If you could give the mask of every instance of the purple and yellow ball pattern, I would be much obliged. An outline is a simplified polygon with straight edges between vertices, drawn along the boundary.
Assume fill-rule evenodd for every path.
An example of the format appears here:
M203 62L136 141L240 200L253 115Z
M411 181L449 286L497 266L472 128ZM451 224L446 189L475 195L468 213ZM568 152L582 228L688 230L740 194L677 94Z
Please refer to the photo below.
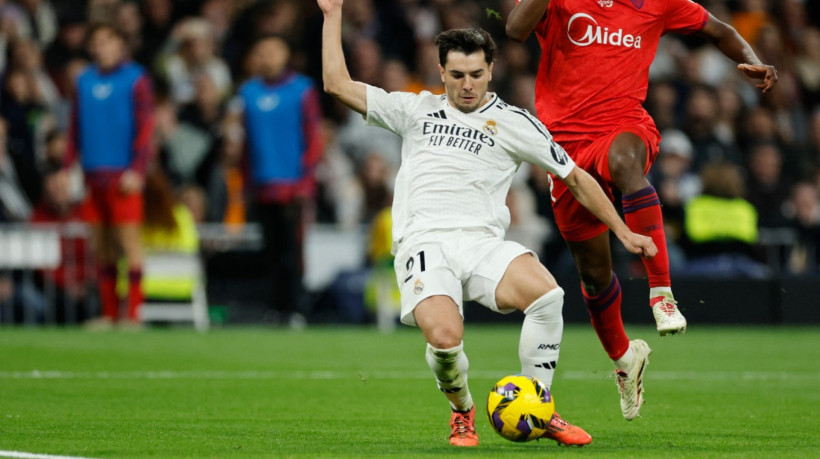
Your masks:
M530 441L542 437L555 411L554 400L546 386L537 379L522 375L511 375L503 378L497 382L489 394L487 404L487 412L490 423L494 430L503 437L511 441L522 442Z

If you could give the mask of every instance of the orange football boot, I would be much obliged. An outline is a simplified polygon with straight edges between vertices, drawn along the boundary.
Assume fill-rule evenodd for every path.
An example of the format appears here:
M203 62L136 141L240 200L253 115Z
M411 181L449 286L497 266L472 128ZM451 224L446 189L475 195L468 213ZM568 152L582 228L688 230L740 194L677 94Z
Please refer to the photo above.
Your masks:
M547 432L541 437L554 440L561 445L572 446L583 446L592 442L592 437L581 428L568 423L557 413L554 414L547 428Z
M479 440L475 428L475 406L465 413L453 411L452 416L450 421L451 433L449 440L451 445L465 447L471 447L479 445Z

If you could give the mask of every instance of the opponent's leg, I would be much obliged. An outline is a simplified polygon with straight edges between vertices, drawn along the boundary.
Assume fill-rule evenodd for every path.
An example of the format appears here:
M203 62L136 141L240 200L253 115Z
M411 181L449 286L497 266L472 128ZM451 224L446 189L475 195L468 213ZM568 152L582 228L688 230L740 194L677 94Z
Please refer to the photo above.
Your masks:
M445 395L450 403L452 411L450 423L451 428L450 443L455 446L478 446L478 437L475 430L475 407L468 387L467 376L469 363L463 351L463 322L457 306L449 296L437 295L428 298L419 303L413 312L416 323L422 331L427 342L426 359L436 379L438 387Z
M610 146L608 160L610 174L615 185L621 191L625 223L634 232L651 237L659 251L654 258L641 258L648 276L650 291L650 302L660 335L683 333L686 328L686 320L678 310L671 289L671 282L669 272L669 262L660 202L653 186L649 183L644 174L647 157L646 145L639 136L631 132L623 132L617 136Z
M567 242L575 259L582 281L582 292L590 314L591 322L604 348L616 366L616 381L619 390L622 413L627 420L631 420L638 415L643 399L642 376L651 351L644 341L638 339L630 341L625 332L621 316L621 289L617 278L612 271L609 247L609 233L606 232L587 241L577 242Z
M621 291L620 286L612 270L612 263L610 253L609 232L605 232L586 241L569 241L568 245L573 256L581 278L583 296L586 303L592 324L605 350L611 359L616 362L623 357L629 347L629 340L623 326L621 315Z
M562 312L564 291L559 287L551 274L536 258L529 254L517 256L509 265L496 289L496 303L500 309L518 309L523 311L525 315L519 343L519 356L523 374L537 378L550 389L558 360L563 330ZM592 437L579 427L569 424L556 413L548 426L548 432L543 436L565 445L582 446L591 443Z

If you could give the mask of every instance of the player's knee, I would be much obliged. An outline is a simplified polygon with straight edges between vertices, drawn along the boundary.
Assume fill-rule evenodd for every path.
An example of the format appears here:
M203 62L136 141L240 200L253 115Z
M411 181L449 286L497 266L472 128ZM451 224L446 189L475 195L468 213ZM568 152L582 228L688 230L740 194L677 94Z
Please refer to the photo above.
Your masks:
M610 266L599 266L598 265L585 267L579 272L584 289L588 295L596 295L603 291L611 282L611 276L612 272Z
M462 341L462 328L458 326L440 325L431 330L427 334L427 341L433 348L440 349L449 349L454 348L460 345Z
M643 177L643 164L639 154L635 151L631 149L615 151L610 152L608 161L611 176L615 182L622 181L637 176Z
M524 313L527 317L532 318L540 322L550 322L562 318L564 292L562 288L556 287L537 299L524 310Z

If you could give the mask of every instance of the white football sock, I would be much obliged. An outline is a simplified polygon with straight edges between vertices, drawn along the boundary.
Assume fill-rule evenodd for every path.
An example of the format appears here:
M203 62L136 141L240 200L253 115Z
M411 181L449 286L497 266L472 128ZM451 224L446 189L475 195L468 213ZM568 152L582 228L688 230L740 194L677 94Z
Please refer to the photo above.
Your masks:
M524 312L526 316L523 322L519 345L519 357L521 362L522 374L535 377L549 388L552 383L554 373L558 360L563 329L563 320L562 313L564 292L560 287L550 291L533 302Z
M467 357L463 350L463 342L457 346L449 349L437 349L428 344L426 351L426 359L436 379L439 389L443 392L450 402L452 409L459 411L469 411L473 406L473 401L467 383L467 375L469 364Z
M671 287L654 287L650 288L649 297L654 298L660 296L665 296L669 298L674 298L672 292Z
M618 359L613 361L617 370L624 372L628 370L632 363L634 358L634 353L630 345L625 353Z

